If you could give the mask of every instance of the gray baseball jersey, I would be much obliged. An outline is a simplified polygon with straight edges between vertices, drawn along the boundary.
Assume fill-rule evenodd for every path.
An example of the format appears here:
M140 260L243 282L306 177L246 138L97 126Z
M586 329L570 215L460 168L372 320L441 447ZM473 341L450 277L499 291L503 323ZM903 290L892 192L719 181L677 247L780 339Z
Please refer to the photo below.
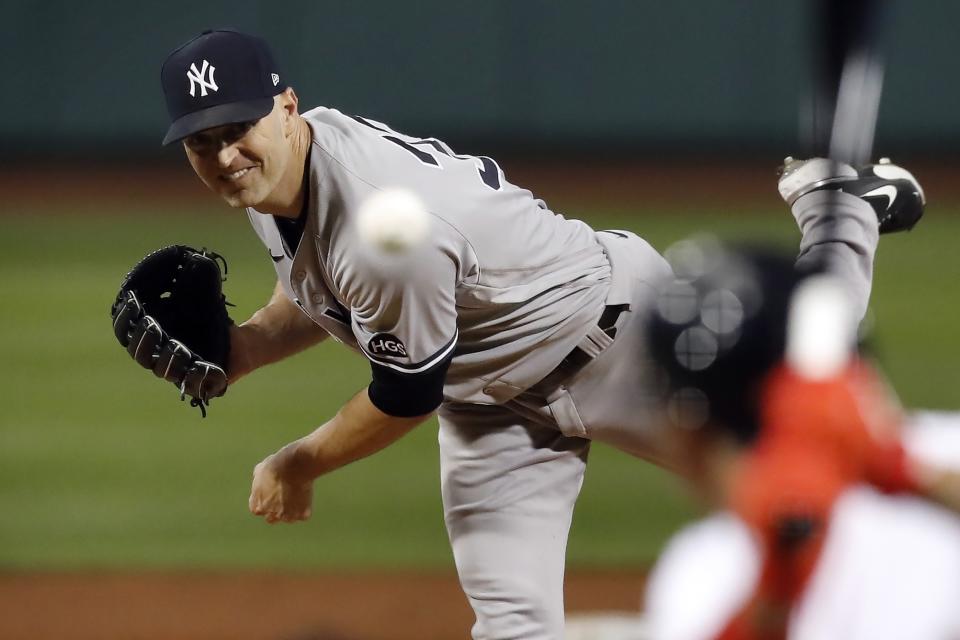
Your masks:
M529 192L508 183L492 159L458 156L438 140L406 137L379 123L320 108L304 114L313 131L308 174L309 196L299 226L249 209L250 222L268 248L285 293L330 334L370 359L373 376L369 394L377 406L394 415L417 415L439 407L441 491L447 528L462 586L476 614L474 639L557 638L563 635L563 572L567 535L591 440L600 440L642 457L657 456L656 432L649 408L656 388L643 352L643 316L671 271L661 256L635 234L595 232L583 223L554 214ZM804 195L792 208L803 234L801 261L829 260L851 285L851 295L865 306L877 240L876 217L870 205L847 193ZM391 271L368 256L352 226L360 206L370 194L393 186L411 189L423 199L431 216L430 236L411 267ZM614 337L600 326L605 305L621 307ZM576 346L590 359L572 368L566 366Z
M314 320L340 341L364 353L375 365L408 377L424 373L450 357L443 394L449 400L493 404L503 403L545 376L574 348L601 313L609 289L610 265L594 231L582 222L556 215L528 191L509 184L491 159L457 155L436 139L421 140L400 134L382 124L319 107L303 115L314 131L308 173L309 194L302 237L297 247L283 241L282 222L250 208L249 219L270 252L283 290ZM419 195L431 215L430 236L414 268L401 272L386 270L367 254L353 226L358 209L378 189L405 187Z

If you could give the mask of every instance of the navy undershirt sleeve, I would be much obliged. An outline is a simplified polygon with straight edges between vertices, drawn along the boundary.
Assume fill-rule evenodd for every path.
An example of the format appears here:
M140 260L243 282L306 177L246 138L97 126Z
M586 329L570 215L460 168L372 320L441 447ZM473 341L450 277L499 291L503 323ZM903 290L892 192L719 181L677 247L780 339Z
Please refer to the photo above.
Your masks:
M414 373L401 372L371 360L372 381L368 388L368 395L373 405L388 415L398 417L413 417L428 414L440 406L443 400L443 389L446 373L452 359L452 353L425 371Z

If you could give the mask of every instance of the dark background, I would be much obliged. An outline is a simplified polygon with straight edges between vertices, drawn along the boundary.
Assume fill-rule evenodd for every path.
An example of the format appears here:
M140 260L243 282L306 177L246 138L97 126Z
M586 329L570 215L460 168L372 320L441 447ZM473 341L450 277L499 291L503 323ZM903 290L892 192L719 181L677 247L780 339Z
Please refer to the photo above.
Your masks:
M319 2L306 1L30 2L0 1L0 72L5 94L0 109L0 145L6 163L28 158L159 159L174 157L158 148L167 123L158 74L166 53L207 27L231 26L267 37L306 109L319 104L385 121L406 133L444 137L464 151L520 155L587 153L591 155L701 157L721 154L752 158L792 146L808 121L810 67L816 43L811 26L813 1L738 0L733 2L640 0L555 1L547 0ZM956 50L960 3L950 0L891 0L887 46L888 73L879 126L879 146L889 153L952 155L960 140L960 88Z

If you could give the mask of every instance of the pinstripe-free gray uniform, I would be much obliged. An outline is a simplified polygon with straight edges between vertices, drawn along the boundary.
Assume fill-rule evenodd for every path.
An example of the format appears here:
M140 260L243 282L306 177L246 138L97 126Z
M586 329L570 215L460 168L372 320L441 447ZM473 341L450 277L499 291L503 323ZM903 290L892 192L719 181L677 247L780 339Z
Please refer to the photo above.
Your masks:
M413 380L447 362L440 413L441 484L446 521L462 585L477 615L474 638L557 638L562 636L564 554L572 510L581 484L590 440L601 440L640 456L651 456L655 432L644 395L653 392L642 350L641 320L670 268L648 244L630 232L596 232L583 223L553 213L529 192L508 183L493 160L456 155L440 141L407 137L379 123L319 107L304 115L314 134L308 170L309 199L299 246L289 246L273 217L248 209L249 220L269 251L285 293L331 335L370 359L373 367ZM352 227L358 207L372 192L398 186L416 191L431 214L431 234L414 265L389 271L366 253ZM868 297L877 220L869 204L837 192L845 225L820 225L816 207L802 198L793 207L802 214L805 260L827 253L842 266L858 296ZM597 324L607 307L622 308L613 331ZM574 367L568 357L576 348L584 357Z

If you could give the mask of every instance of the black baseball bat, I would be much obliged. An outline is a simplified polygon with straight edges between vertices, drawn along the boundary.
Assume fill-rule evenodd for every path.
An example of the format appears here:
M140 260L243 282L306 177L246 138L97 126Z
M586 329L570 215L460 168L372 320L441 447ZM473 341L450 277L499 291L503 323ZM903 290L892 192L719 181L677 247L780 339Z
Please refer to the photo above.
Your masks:
M818 0L814 24L815 75L812 132L812 155L823 156L856 166L864 164L871 158L883 85L884 69L881 47L888 0Z

